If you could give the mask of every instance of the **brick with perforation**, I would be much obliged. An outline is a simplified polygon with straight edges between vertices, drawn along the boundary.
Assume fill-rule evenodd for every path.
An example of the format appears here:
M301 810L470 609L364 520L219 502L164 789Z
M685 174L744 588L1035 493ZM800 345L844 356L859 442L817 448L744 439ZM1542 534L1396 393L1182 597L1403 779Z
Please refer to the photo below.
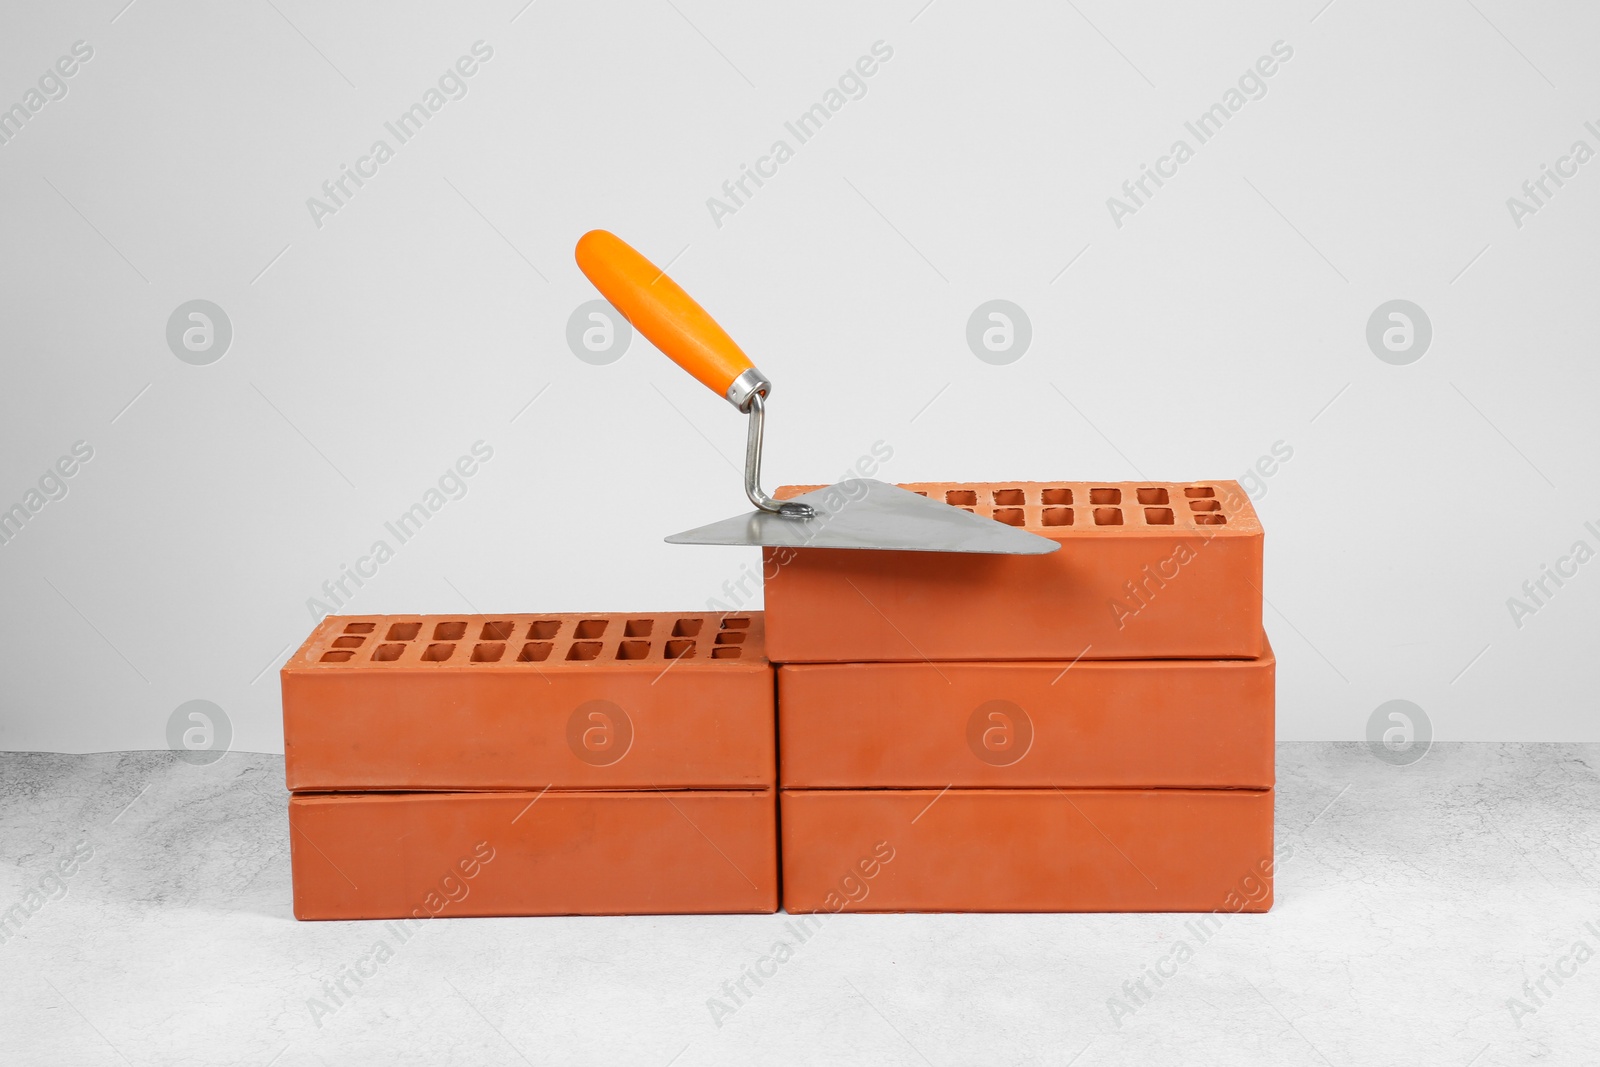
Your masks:
M764 653L762 614L636 613L612 614L330 616L324 619L281 671L287 780L292 791L761 788L775 784L773 670Z
M1261 595L1263 532L1250 501L1237 482L1059 482L907 483L904 488L1060 542L1057 552L1034 556L768 547L765 551L765 606L768 654L778 663L888 661L1254 658L1262 654ZM817 487L784 487L775 495L786 499Z

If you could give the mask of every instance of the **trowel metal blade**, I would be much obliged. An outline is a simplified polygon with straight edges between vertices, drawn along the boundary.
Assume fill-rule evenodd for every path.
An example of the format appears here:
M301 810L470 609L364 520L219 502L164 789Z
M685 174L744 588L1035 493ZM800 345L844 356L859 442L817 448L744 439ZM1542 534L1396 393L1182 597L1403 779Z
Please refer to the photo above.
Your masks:
M799 519L759 511L714 523L667 537L668 543L1001 554L1046 554L1060 547L1055 541L876 480L854 479L792 498L811 505L818 512L812 519Z

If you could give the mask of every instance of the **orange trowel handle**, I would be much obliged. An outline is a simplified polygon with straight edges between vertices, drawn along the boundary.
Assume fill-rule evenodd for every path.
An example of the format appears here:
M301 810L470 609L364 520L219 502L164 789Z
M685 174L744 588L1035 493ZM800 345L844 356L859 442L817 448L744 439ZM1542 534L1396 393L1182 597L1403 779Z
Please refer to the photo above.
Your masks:
M766 393L771 385L717 322L667 275L619 237L600 229L586 233L576 244L575 255L578 266L608 301L642 334L673 361L714 392L744 410L752 392Z

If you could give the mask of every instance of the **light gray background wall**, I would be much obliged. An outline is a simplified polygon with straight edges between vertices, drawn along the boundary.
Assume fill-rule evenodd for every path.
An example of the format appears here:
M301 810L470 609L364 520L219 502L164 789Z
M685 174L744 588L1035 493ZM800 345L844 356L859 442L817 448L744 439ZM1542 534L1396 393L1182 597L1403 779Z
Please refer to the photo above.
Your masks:
M0 396L0 507L11 507L81 440L94 454L0 551L0 747L73 750L163 747L174 708L200 698L224 708L239 749L281 748L276 669L313 623L306 604L480 440L494 456L357 594L350 612L699 608L755 557L753 551L665 546L662 535L740 510L741 419L637 338L617 362L593 366L568 350L568 317L595 294L572 264L571 245L588 227L610 227L672 270L778 382L769 433L769 481L829 481L880 438L893 446L890 479L1239 478L1278 445L1292 449L1256 501L1268 529L1267 626L1278 653L1281 738L1364 738L1373 709L1393 698L1416 702L1438 739L1600 739L1594 718L1600 562L1589 562L1517 625L1506 602L1580 540L1600 549L1594 405L1599 160L1588 162L1518 227L1506 201L1581 140L1600 151L1600 80L1592 56L1600 15L1592 6L1476 0L1205 5L894 3L739 4L698 0L315 4L300 0L8 3L0 22L0 106L11 107L81 40L94 52L0 151L4 388ZM706 200L760 156L878 40L894 55L736 214L715 223ZM1025 309L1032 345L1007 366L979 361L965 342L968 316L997 297ZM168 317L194 298L216 303L233 327L228 351L205 366L180 361L167 342ZM1395 298L1423 308L1433 336L1419 360L1392 366L1368 347L1368 317ZM480 40L494 53L408 144L384 129ZM1207 144L1184 129L1281 40L1293 55ZM1115 226L1106 202L1181 137L1197 151L1145 205ZM382 137L396 152L336 213L314 221L306 202Z

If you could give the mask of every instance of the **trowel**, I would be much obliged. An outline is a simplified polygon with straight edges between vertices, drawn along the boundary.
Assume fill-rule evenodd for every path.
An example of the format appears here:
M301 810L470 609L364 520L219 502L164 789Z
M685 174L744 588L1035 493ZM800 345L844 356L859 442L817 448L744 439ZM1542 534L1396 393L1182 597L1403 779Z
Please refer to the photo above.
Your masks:
M852 479L786 500L777 501L760 488L760 479L765 407L773 386L731 338L681 287L632 247L608 231L594 230L581 237L574 253L580 269L633 327L678 365L749 418L744 480L745 491L757 511L666 537L668 543L1002 554L1044 554L1057 550L1057 542L875 479Z

